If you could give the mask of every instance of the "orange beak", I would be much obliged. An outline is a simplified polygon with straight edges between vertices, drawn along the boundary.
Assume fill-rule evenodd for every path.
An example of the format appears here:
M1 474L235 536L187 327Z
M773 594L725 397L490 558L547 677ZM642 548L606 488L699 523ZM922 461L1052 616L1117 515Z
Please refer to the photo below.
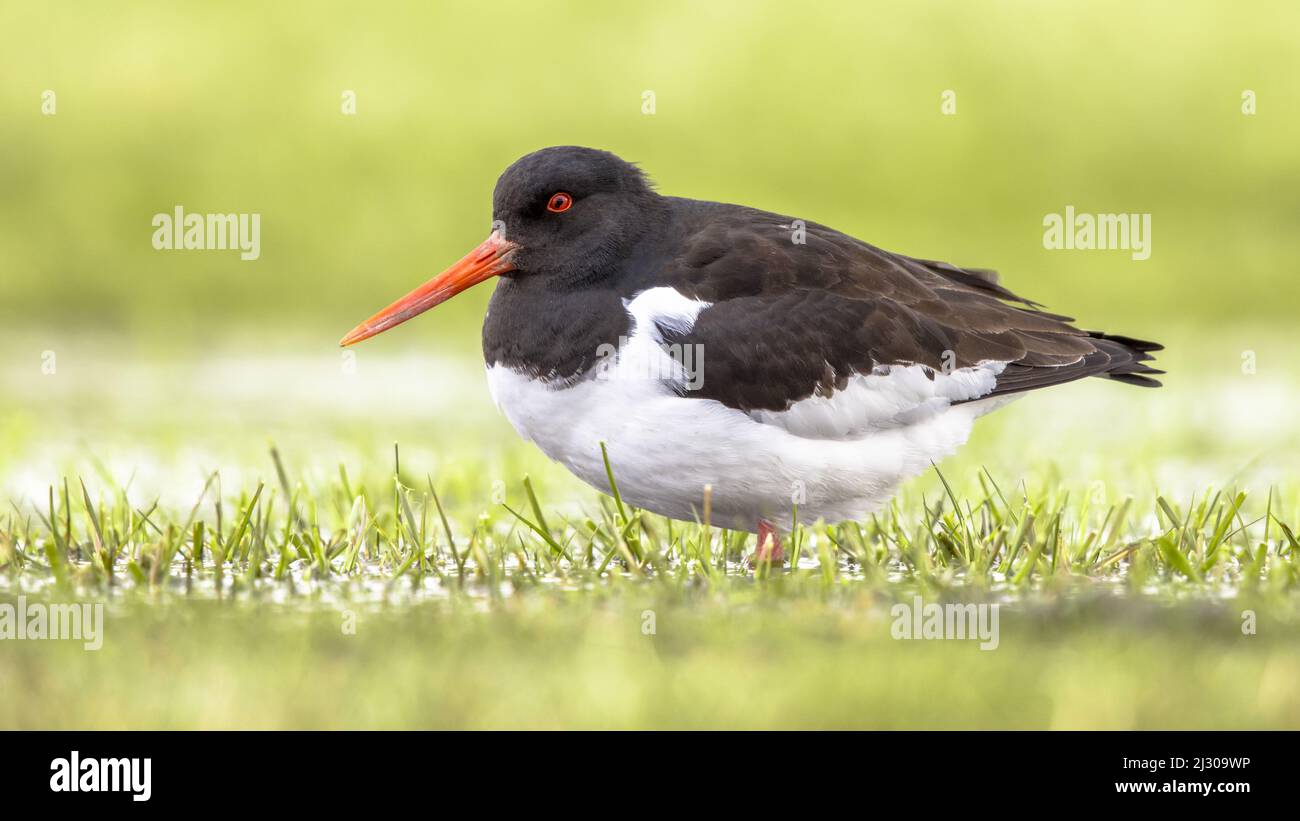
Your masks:
M510 258L517 245L505 240L499 231L494 231L485 241L464 257L440 274L361 323L341 339L340 346L349 346L392 328L444 302L462 291L499 274L515 270Z

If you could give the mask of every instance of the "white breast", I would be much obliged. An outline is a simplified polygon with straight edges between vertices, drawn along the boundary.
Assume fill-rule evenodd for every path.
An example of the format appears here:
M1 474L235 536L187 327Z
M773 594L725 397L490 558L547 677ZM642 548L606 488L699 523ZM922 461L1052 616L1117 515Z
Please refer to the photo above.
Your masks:
M823 518L833 521L860 517L887 500L899 483L952 452L966 440L974 418L993 407L992 401L950 405L955 400L987 395L1001 366L995 363L929 378L919 366L891 368L890 372L854 377L847 388L830 397L810 397L781 412L742 412L712 400L684 397L673 389L692 379L689 357L667 355L658 326L686 332L709 304L689 299L671 288L654 288L625 303L634 323L632 336L602 356L599 364L574 381L547 383L498 364L487 369L492 398L518 432L593 487L609 492L599 444L605 442L621 494L630 504L687 521L699 515L705 485L711 486L714 524L753 531L760 516L787 527L797 502L802 522Z

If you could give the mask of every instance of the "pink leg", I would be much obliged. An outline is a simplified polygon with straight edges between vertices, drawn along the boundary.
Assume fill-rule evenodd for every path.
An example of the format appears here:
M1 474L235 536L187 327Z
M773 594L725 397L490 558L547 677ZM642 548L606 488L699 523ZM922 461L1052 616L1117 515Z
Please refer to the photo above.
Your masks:
M777 530L772 523L761 518L758 522L757 548L753 558L754 564L766 561L778 566L784 563L785 557Z

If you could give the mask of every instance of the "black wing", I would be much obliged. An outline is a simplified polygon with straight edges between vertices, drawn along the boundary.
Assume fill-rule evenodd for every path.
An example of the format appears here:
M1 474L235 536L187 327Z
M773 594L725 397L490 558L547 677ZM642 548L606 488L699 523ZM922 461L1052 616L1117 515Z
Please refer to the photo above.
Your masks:
M1137 385L1158 386L1152 375L1162 373L1146 364L1161 346L1152 342L1077 329L1069 317L1049 313L1002 286L993 272L893 254L816 223L806 223L802 243L794 242L795 228L789 218L737 206L681 201L679 215L687 235L682 251L659 281L690 297L711 303L688 332L661 329L667 343L704 345L707 374L695 396L711 398L740 409L780 411L813 394L831 395L856 374L870 374L892 365L922 365L937 372L992 362L1005 363L991 395L1023 392L1093 375Z

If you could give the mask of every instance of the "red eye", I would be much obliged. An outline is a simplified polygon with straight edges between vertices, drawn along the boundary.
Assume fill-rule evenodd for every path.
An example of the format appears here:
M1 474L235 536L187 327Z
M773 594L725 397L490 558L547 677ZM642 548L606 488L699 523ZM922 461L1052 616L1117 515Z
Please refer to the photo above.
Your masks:
M556 213L563 212L569 209L573 203L573 199L568 193L562 192L557 192L549 200L547 206L547 210Z

